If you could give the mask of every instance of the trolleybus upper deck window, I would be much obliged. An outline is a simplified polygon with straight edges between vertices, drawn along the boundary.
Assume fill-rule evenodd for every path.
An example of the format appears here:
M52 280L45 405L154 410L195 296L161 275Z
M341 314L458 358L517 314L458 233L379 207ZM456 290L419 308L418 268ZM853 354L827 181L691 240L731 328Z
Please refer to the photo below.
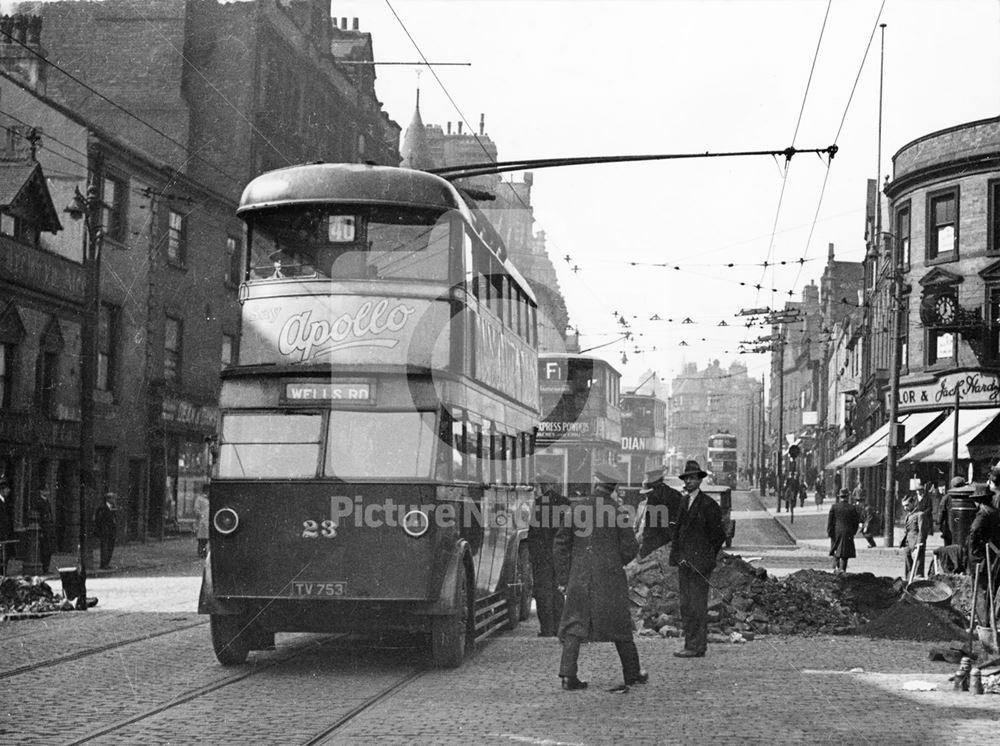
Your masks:
M262 211L249 217L250 280L325 278L337 280L392 279L447 281L451 223L447 214L437 211L370 206L349 207L305 206Z

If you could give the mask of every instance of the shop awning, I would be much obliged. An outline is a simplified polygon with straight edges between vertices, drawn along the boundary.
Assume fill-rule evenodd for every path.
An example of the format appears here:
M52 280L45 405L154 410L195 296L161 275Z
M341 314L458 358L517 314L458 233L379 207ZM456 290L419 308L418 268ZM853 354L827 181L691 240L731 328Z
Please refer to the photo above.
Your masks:
M951 462L952 456L956 414L952 411L919 445L911 450L902 460L907 461L936 462ZM968 444L979 435L1000 413L1000 409L992 408L988 409L976 409L960 410L958 424L958 460L970 459Z
M857 444L830 462L825 467L826 470L834 470L842 468L847 464L862 454L881 440L886 437L889 429L888 422L877 429Z
M901 415L898 420L904 427L903 442L908 442L915 438L933 422L942 415L942 410L927 412L919 412ZM875 466L886 460L888 453L888 429L884 436L867 450L846 464L846 468L863 468Z

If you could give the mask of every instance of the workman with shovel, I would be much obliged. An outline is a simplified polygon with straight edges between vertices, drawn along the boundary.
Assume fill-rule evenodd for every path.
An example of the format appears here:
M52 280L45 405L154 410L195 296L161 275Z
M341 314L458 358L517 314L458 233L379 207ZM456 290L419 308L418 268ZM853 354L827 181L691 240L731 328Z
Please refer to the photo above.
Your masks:
M968 539L968 551L971 563L975 563L976 599L976 612L981 624L989 625L995 609L986 607L995 606L995 592L998 580L997 576L998 564L997 549L1000 549L1000 512L991 503L992 493L979 484L971 498L978 503L978 509L971 526Z
M904 576L910 584L916 575L924 576L926 542L929 534L929 517L920 504L917 497L912 493L903 498L903 507L906 512L904 524L904 534L899 547L906 547Z

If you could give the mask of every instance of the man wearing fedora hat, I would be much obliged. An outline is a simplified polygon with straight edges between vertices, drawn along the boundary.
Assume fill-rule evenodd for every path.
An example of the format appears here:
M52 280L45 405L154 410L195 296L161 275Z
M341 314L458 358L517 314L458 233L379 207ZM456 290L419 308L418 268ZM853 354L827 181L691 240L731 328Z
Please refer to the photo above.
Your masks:
M675 534L668 563L678 568L680 611L685 640L684 649L674 653L675 657L688 658L703 657L707 650L707 624L709 577L717 563L717 556L725 541L721 509L714 499L700 490L701 482L707 475L695 460L689 460L679 476L684 482Z
M582 642L610 641L614 643L622 666L624 682L611 692L627 692L630 685L646 683L648 676L640 667L638 652L634 642L628 595L628 585L623 566L634 558L638 548L629 513L613 496L622 476L611 465L599 465L595 470L593 494L574 501L568 524L558 528L554 550L558 582L565 591L565 601L558 634L563 647L559 673L564 690L580 690L588 685L577 677L577 662Z
M640 491L640 495L644 495L646 501L640 526L641 537L638 557L645 557L656 549L669 543L673 538L682 498L681 493L665 484L662 466L646 472L643 488Z
M116 513L114 502L116 495L112 492L106 492L102 502L95 512L93 533L100 541L100 569L109 569L115 545L117 529Z

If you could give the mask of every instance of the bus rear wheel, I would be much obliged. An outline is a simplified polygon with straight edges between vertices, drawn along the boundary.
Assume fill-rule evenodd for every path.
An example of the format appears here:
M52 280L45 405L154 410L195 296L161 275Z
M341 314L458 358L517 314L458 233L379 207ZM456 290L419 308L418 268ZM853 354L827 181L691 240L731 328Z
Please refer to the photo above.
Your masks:
M465 571L461 570L456 581L455 602L456 613L451 615L435 616L431 618L431 654L433 665L440 668L455 668L461 665L465 656L467 638L468 634L469 604L468 579Z
M213 649L219 663L225 666L239 665L245 662L250 649L250 632L247 628L246 620L242 617L236 616L212 614L210 618L210 627Z

